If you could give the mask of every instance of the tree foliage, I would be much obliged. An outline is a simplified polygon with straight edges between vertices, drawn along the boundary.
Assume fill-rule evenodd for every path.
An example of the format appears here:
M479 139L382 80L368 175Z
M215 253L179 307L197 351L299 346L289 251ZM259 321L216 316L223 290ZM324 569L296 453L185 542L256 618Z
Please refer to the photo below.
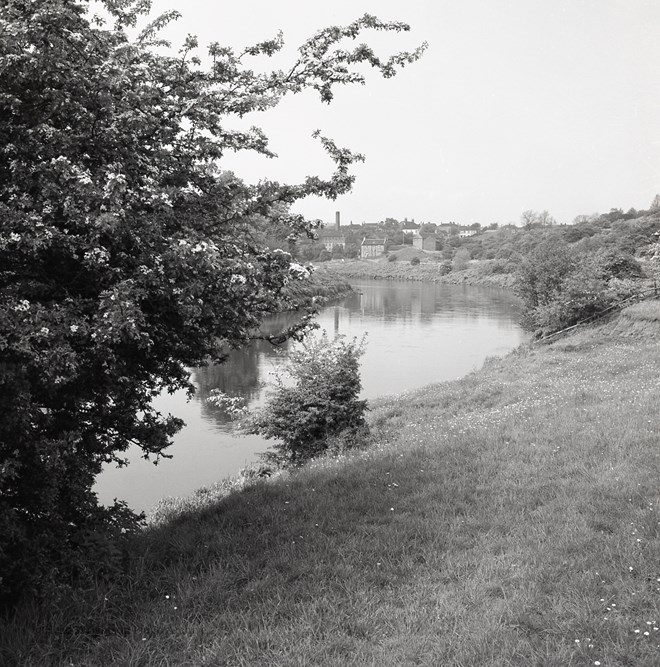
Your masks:
M244 408L238 408L235 402L216 391L212 401L230 408L239 420L240 430L247 434L257 434L269 439L275 439L274 452L266 458L274 458L278 464L298 465L322 453L339 440L343 445L355 443L358 435L365 436L369 431L364 417L368 402L358 399L361 388L358 360L364 351L364 343L355 339L348 341L341 336L330 342L325 332L317 339L308 341L300 348L291 352L285 365L276 375L276 384L264 408L251 412Z
M524 302L523 324L540 335L546 335L563 329L604 311L617 302L633 294L637 289L636 281L642 273L640 264L633 256L616 248L601 248L593 252L570 246L560 237L554 235L546 238L523 258L517 271L517 290Z
M323 29L302 45L292 67L259 74L248 67L251 56L269 56L283 48L282 35L238 52L215 43L209 46L207 67L198 56L197 40L189 36L178 53L166 48L157 31L176 16L175 12L156 18L133 39L128 34L150 8L145 0L104 0L112 25L92 16L85 0L7 0L0 11L0 314L0 571L0 594L10 595L68 570L64 561L103 526L110 526L127 513L120 505L110 512L98 507L92 484L104 463L120 463L127 446L137 443L146 456L162 456L182 421L155 411L150 400L162 390L191 389L186 368L222 358L227 347L246 343L265 314L299 305L288 301L282 288L291 280L304 279L308 272L280 250L270 250L257 233L259 219L289 228L292 237L309 234L316 225L291 212L290 205L309 194L334 198L350 189L353 179L348 167L362 157L316 134L336 167L329 180L314 175L295 185L266 181L251 186L221 169L224 154L242 149L270 156L267 138L258 127L243 132L227 128L226 119L273 108L284 96L312 88L328 103L337 85L363 82L365 63L387 77L419 57L423 48L382 60L367 46L343 47L367 29L399 32L409 27L366 15L348 26Z

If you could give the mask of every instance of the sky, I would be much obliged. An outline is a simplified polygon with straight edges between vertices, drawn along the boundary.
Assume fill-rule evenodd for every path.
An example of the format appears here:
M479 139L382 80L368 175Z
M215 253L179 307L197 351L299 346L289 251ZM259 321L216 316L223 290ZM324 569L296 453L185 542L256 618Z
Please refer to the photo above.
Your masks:
M383 55L429 43L423 58L386 81L370 71L365 86L337 89L333 103L325 106L311 90L285 100L275 109L248 117L244 122L264 128L276 159L245 153L228 156L221 166L250 182L266 179L300 183L309 174L330 175L333 165L311 133L318 128L340 145L365 154L366 162L353 168L357 178L352 193L333 201L312 197L298 203L293 210L331 223L339 210L343 223L375 222L390 217L421 222L518 223L523 209L548 210L559 223L570 223L576 215L608 212L612 208L647 208L660 188L660 4L657 0L338 0L320 3L298 0L154 0L154 13L176 8L183 16L164 33L177 46L188 33L197 35L202 46L214 41L237 49L284 33L285 48L272 64L280 68L295 61L297 47L317 30L330 25L347 24L366 13L411 24L410 33L365 33L357 42L367 42Z

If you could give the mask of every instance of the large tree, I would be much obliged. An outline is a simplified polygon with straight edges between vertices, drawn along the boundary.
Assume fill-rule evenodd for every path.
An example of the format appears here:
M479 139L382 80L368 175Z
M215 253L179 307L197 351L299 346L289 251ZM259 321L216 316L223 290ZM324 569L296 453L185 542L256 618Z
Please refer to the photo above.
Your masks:
M226 118L270 109L286 95L312 88L328 103L337 84L363 83L365 63L387 77L420 56L423 48L382 60L366 45L344 46L367 29L402 31L409 27L366 15L348 26L323 29L302 45L291 68L260 73L248 68L249 57L275 54L283 45L281 36L238 52L212 43L203 65L191 36L177 53L164 48L157 31L176 15L160 16L133 38L150 5L147 0L104 0L110 24L92 16L85 0L6 0L0 9L0 274L0 594L8 595L66 569L64 561L80 562L79 547L96 548L100 527L116 525L123 508L100 509L91 487L104 462L121 462L123 453L134 442L149 456L161 456L182 421L155 411L150 400L161 390L191 389L186 368L221 358L228 346L245 344L266 314L290 306L281 290L291 279L304 278L307 271L282 251L271 251L259 241L264 219L288 227L293 236L310 233L314 224L291 212L290 205L309 194L336 198L354 183L348 166L361 157L318 135L336 166L331 179L311 176L294 186L268 181L249 186L221 167L227 151L247 150L269 155L267 137L257 127L245 132L228 129Z

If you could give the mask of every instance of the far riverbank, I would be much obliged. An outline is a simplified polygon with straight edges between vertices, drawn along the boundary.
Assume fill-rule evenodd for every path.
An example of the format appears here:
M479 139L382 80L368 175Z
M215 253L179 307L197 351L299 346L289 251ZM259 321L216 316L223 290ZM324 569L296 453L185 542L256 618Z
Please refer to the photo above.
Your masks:
M347 280L365 279L388 280L401 280L497 287L512 290L515 285L515 276L511 273L494 273L500 265L494 260L472 261L466 269L448 272L443 264L433 259L427 259L415 265L405 260L390 261L385 257L372 259L332 260L317 266L319 271Z

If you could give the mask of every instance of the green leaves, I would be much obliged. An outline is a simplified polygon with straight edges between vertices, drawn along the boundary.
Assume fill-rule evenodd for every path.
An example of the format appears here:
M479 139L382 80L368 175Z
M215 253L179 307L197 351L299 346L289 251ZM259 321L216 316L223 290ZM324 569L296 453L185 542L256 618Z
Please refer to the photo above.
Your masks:
M356 435L366 436L368 429L364 417L368 402L358 399L361 388L358 360L364 351L364 341L346 341L342 336L330 341L325 333L317 339L306 342L301 348L291 352L287 361L276 376L276 383L264 408L251 413L231 399L216 391L209 400L230 410L239 421L239 429L246 434L258 434L268 439L275 439L274 453L266 457L276 459L281 464L299 464L324 452L334 443L355 444Z

